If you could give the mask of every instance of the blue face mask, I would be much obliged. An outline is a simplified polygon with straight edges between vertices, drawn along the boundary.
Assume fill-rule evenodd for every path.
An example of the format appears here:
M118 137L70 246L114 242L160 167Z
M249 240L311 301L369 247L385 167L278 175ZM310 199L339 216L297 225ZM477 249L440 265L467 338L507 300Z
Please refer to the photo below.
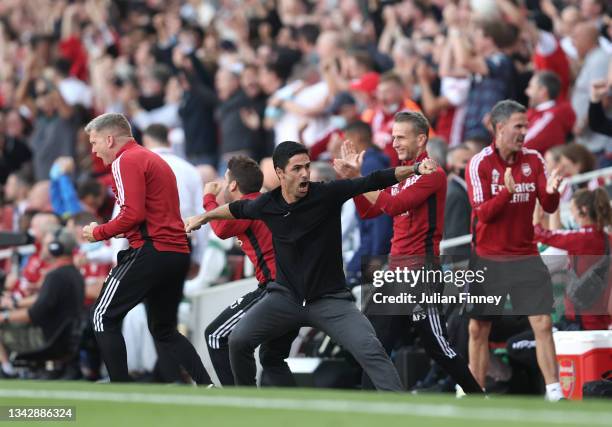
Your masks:
M94 251L99 249L103 246L103 242L99 241L100 242L91 242L81 243L80 248L81 252L86 253Z
M332 116L330 119L331 125L336 129L342 129L346 128L347 124L348 124L346 119L342 116Z

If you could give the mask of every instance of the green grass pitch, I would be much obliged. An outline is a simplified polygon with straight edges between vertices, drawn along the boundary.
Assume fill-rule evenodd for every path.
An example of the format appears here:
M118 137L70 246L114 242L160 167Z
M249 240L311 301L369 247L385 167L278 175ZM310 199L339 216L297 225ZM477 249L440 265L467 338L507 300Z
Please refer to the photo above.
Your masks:
M420 395L314 389L248 389L242 388L208 389L183 386L137 384L121 385L72 382L8 381L0 380L0 407L20 407L41 405L52 406L72 406L76 408L76 421L61 421L17 422L16 426L85 426L118 427L163 426L167 427L208 426L274 427L279 426L337 427L444 426L496 426L612 426L612 401L599 401L547 403L540 397L516 397L494 396L489 399L475 398L456 399L451 395ZM8 425L12 422L0 421L0 425Z

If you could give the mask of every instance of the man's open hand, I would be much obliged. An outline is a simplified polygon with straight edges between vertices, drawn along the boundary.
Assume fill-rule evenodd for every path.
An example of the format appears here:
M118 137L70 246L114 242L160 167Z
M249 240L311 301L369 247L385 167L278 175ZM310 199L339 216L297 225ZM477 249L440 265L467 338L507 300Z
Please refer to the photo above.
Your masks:
M512 175L512 171L510 167L507 167L505 171L504 178L504 182L505 186L512 195L515 191L515 183L514 179Z
M354 145L350 140L345 140L342 145L340 152L340 158L334 159L334 168L337 174L342 178L354 178L360 176L361 167L363 163L363 159L365 154L365 150L358 153Z
M558 191L561 182L563 178L558 167L552 171L552 172L547 180L546 191L548 194L552 194Z

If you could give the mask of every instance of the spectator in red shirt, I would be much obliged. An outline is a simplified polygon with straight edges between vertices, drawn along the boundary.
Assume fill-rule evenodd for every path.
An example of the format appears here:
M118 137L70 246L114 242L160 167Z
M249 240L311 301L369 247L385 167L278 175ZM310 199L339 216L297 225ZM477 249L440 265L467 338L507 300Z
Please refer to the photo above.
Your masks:
M550 71L540 71L532 77L525 92L529 99L529 108L527 112L528 130L525 139L525 147L540 152L543 156L550 147L564 144L568 136L572 131L576 118L571 106L565 101L558 101L560 90L560 81L558 76Z
M28 232L34 240L35 252L28 257L19 277L8 275L5 286L6 293L16 299L20 299L37 293L41 284L48 266L45 261L41 256L42 242L44 236L50 228L55 227L59 225L59 219L55 214L49 213L37 213L32 218Z
M339 92L334 98L330 106L326 109L326 113L330 114L333 129L329 132L320 140L310 147L310 154L311 160L323 160L326 156L333 157L333 152L339 150L339 144L344 137L344 131L346 127L359 121L360 118L357 104L355 98L348 92Z
M412 111L421 112L419 106L414 102L406 97L404 86L400 77L396 73L389 72L382 75L378 84L376 91L376 96L378 103L378 107L374 109L364 111L361 119L372 126L373 142L390 158L391 166L397 166L399 162L398 154L393 147L392 128L396 113L403 111Z

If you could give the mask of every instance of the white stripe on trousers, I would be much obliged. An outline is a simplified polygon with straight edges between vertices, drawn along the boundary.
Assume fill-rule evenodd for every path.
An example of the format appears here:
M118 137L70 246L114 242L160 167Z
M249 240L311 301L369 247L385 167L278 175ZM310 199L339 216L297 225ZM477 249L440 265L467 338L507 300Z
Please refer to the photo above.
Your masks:
M208 337L209 346L214 349L219 349L219 341L218 337L222 334L224 330L228 327L232 328L242 316L245 312L243 310L239 310L239 311L229 318L212 333Z
M113 276L113 271L112 269L107 278L108 284L104 292L100 298L98 303L95 309L93 318L94 326L94 331L103 331L103 327L101 321L101 317L99 317L99 312L101 309L107 302L113 292L112 289L115 285L115 278L122 277L123 273L127 268L130 262L135 255L134 253L128 255L128 258L123 265L117 266Z
M247 312L242 312L240 316L235 319L234 320L231 324L227 325L227 326L224 331L223 331L215 337L216 344L216 348L220 348L220 339L227 336L232 332L235 327L244 316Z
M233 329L238 322L251 307L255 304L261 299L262 299L265 294L266 293L262 293L254 299L247 304L244 308L240 310L228 319L213 332L208 336L208 343L211 349L220 349L219 339L223 337L228 335Z
M438 310L430 305L428 308L429 316L429 321L433 332L441 348L446 356L451 359L455 357L456 353L452 349L444 336L439 317Z
M104 332L102 318L106 311L121 281L129 269L135 261L142 248L142 247L135 250L133 257L118 269L116 276L112 278L107 287L104 294L94 312L94 331L99 332Z

